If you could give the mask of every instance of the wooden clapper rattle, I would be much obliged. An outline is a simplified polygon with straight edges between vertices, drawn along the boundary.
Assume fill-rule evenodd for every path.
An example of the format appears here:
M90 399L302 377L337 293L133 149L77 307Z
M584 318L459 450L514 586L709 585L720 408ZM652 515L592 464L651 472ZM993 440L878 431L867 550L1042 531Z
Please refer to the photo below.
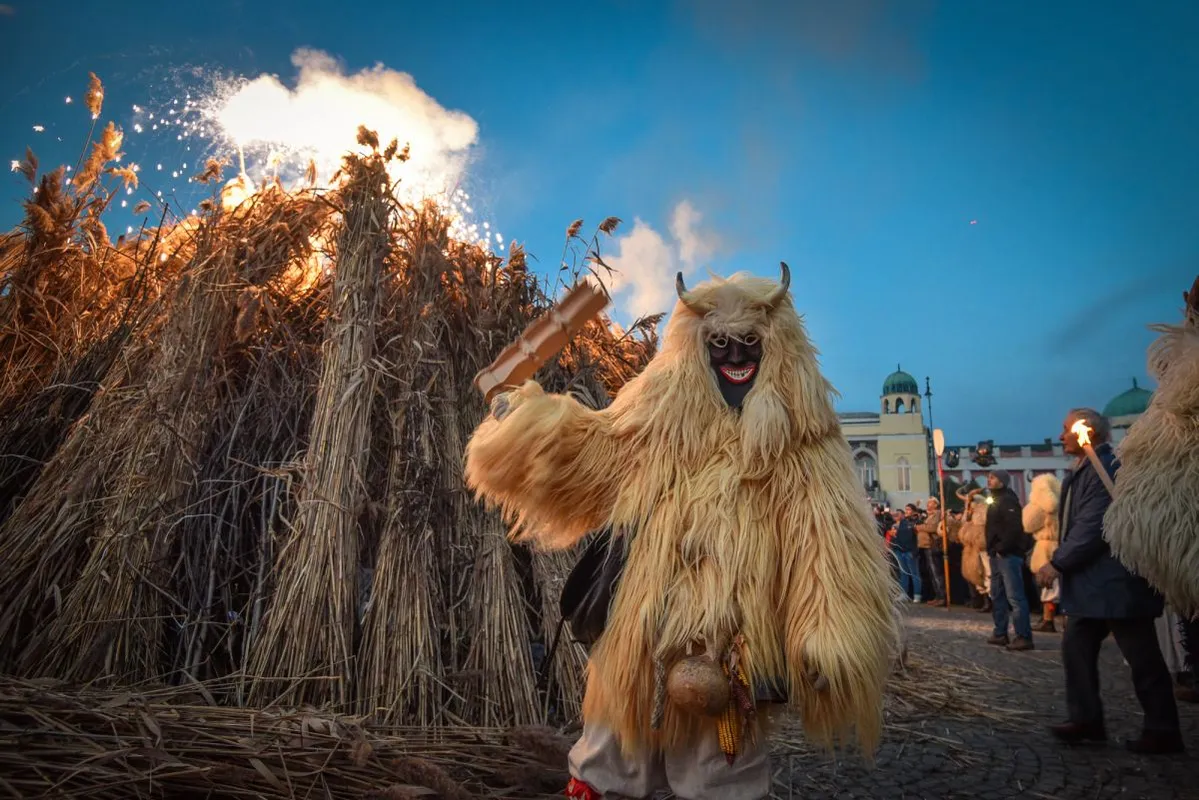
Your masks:
M550 311L531 323L513 343L507 346L491 364L477 373L473 382L488 404L499 391L516 388L534 375L539 368L565 347L572 337L582 330L588 321L597 318L610 302L605 292L593 284L583 281L576 285Z

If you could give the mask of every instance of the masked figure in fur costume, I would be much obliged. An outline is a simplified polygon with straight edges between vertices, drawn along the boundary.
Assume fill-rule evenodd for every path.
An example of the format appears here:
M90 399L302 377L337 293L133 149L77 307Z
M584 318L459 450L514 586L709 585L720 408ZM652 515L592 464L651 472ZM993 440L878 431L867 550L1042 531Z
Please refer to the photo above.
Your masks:
M1043 474L1035 477L1032 482L1028 502L1023 509L1022 516L1024 530L1033 536L1035 544L1031 555L1030 568L1034 574L1050 562L1059 540L1058 523L1058 509L1061 486L1060 480L1054 474ZM1042 620L1035 630L1043 632L1056 632L1054 620L1056 608L1060 595L1059 581L1055 579L1051 585L1041 589Z
M742 274L686 288L679 274L676 303L658 354L602 411L590 410L569 396L547 394L533 381L498 397L466 447L467 484L515 521L513 536L548 548L569 548L591 530L610 524L628 557L604 631L589 655L583 735L571 753L572 795L580 797L647 797L668 786L682 799L756 800L769 794L770 774L761 722L747 688L770 682L783 688L812 740L825 745L851 733L871 752L880 734L884 685L897 639L891 578L832 403L832 388L819 371L817 356L788 293L789 275L784 263L782 284Z
M1199 616L1199 471L1199 277L1188 293L1184 293L1186 308L1182 325L1153 325L1160 336L1149 349L1148 370L1159 383L1147 410L1132 426L1117 448L1121 466L1114 499L1105 515L1104 531L1115 555L1132 571L1146 578L1185 619Z
M963 578L971 587L974 593L973 607L982 612L990 612L992 605L990 597L990 559L986 552L985 520L988 506L984 503L980 488L974 488L967 491L965 486L957 491L957 496L965 501L962 524L957 536L963 548L960 571Z

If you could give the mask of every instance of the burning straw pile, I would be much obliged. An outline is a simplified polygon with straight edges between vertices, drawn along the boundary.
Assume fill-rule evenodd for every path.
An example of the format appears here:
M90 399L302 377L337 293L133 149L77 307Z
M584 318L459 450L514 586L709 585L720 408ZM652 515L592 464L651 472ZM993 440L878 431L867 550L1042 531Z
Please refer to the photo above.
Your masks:
M202 213L111 243L99 219L121 182L136 183L136 173L119 165L120 132L109 125L73 182L61 171L40 175L32 152L21 167L35 187L23 227L0 239L0 440L0 672L111 688L217 681L213 703L277 709L311 707L381 725L500 727L570 719L580 704L582 652L561 646L543 685L535 655L557 628L556 597L568 560L509 546L502 523L472 500L462 481L462 444L486 411L470 379L551 302L514 245L505 260L449 236L450 222L432 204L408 208L395 199L386 166L406 153L360 129L367 156L348 156L332 190L265 188L239 203L215 190ZM627 334L595 323L537 377L552 390L572 388L598 405L642 367L655 346L650 319ZM201 181L219 181L220 164L210 163Z

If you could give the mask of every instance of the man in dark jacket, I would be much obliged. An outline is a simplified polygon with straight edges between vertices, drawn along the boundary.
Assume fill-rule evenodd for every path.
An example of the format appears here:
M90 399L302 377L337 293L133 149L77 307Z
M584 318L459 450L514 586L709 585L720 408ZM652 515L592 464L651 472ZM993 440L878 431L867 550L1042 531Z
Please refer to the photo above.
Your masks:
M1031 538L1024 530L1022 519L1022 505L1017 495L1009 487L1010 477L1006 470L996 469L988 474L987 483L991 493L991 503L988 509L985 524L986 548L992 564L991 590L994 631L987 643L1018 651L1033 650L1029 603L1024 583L1024 560L1031 547ZM1010 617L1016 637L1009 642L1007 630Z
M1044 587L1060 576L1061 604L1068 618L1062 642L1069 721L1050 728L1055 736L1066 743L1106 740L1106 734L1099 691L1098 657L1103 640L1110 631L1131 669L1135 691L1145 714L1142 737L1125 743L1132 752L1151 754L1182 752L1183 744L1171 678L1156 637L1154 619L1163 613L1164 601L1144 579L1133 575L1112 555L1103 533L1104 515L1112 498L1071 428L1078 419L1089 425L1096 455L1107 473L1114 478L1120 465L1109 442L1111 429L1106 419L1094 409L1073 409L1065 420L1060 438L1066 452L1077 457L1074 466L1062 484L1059 514L1060 543L1050 562L1037 573L1038 582Z
M903 511L895 510L893 514L895 521L895 533L890 542L891 550L894 555L899 568L899 579L905 593L916 603L921 602L922 583L918 564L916 560L916 552L918 548L917 536L913 525Z

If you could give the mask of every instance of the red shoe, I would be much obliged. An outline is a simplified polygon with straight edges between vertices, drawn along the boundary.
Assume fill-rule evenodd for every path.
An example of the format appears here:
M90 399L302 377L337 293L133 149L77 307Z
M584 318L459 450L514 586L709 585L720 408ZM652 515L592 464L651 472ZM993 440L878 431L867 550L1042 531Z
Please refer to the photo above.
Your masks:
M601 800L600 794L590 786L584 782L572 777L565 790L565 797L577 800Z

